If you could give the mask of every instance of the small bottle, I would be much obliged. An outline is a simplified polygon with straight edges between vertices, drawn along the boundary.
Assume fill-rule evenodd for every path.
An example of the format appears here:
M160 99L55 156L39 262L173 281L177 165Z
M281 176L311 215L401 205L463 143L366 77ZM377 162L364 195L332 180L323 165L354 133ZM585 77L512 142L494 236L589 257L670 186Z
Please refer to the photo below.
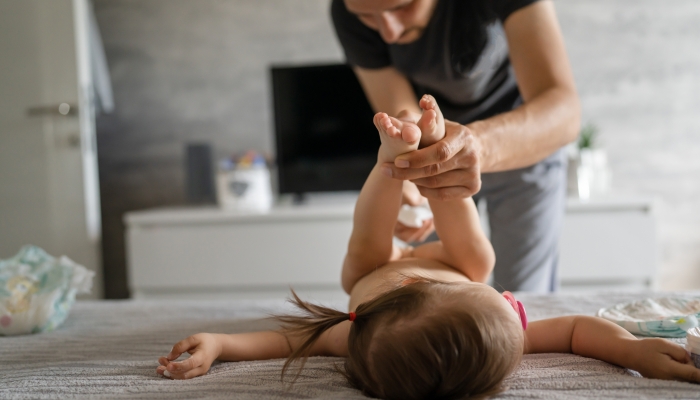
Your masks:
M686 337L687 343L685 348L690 354L692 360L696 368L700 368L700 327L696 327L687 331L687 335Z

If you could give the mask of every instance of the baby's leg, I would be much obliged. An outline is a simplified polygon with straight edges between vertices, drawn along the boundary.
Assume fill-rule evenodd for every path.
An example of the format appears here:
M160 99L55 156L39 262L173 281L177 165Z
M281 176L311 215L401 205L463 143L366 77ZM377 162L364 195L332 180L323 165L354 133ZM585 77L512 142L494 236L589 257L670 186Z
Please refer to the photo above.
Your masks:
M444 119L435 99L430 95L425 95L419 100L419 105L423 111L420 119L417 124L422 133L419 147L422 148L429 146L444 138L445 134L445 124Z
M393 162L397 156L417 149L421 136L420 128L416 124L391 117L384 113L380 112L375 115L374 119L374 123L378 130L380 137L381 145L378 154L378 165L387 162Z
M382 112L375 115L374 122L379 132L381 142L377 163L369 175L360 193L355 209L352 232L342 272L342 282L344 290L349 293L356 282L364 276L395 258L401 257L393 247L393 232L400 207L403 182L383 175L380 171L381 165L386 162L392 162L399 155L417 149L420 138L420 131L415 124L398 120Z
M492 246L481 229L478 213L472 198L443 201L429 198L429 203L433 212L435 228L440 240L417 247L413 253L415 257L436 259L460 271L474 281L485 282L493 268L495 257ZM432 96L426 95L420 100L420 106L425 110L418 124L422 128L421 147L430 145L442 139L445 135L444 120L435 100Z

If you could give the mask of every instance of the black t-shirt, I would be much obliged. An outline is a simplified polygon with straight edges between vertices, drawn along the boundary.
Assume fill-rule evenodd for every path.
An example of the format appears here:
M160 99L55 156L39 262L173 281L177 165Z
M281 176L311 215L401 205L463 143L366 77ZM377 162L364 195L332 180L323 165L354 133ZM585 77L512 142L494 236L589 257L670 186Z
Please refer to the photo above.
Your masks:
M358 17L347 10L343 0L332 0L331 14L335 29L349 64L368 69L375 69L392 66L405 75L412 84L418 97L428 92L435 97L446 118L465 124L510 110L522 103L508 55L508 47L502 24L513 12L538 0L439 0L429 23L419 39L411 43L398 45L385 43L377 32L363 24Z

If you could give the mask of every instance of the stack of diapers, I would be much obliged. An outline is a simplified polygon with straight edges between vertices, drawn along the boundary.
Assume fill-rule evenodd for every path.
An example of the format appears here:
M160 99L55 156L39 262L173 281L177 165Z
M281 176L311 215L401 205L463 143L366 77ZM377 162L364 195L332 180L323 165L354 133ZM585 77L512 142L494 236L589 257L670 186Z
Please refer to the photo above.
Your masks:
M45 332L53 330L62 324L68 315L77 293L87 293L91 290L94 273L64 256L57 259L35 246L24 246L15 257L7 260L0 260L0 335L14 335Z
M700 298L660 298L658 299L649 299L619 304L609 308L604 308L598 311L597 315L616 323L635 335L680 338L686 337L687 331L699 326L700 312Z

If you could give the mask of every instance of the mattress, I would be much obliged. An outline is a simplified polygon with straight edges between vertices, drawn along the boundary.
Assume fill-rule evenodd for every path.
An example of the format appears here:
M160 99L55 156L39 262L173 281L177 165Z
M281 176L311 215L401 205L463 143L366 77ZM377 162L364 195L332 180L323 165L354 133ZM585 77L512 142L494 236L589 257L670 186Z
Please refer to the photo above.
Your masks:
M274 322L264 318L271 313L289 310L282 299L249 301L146 301L142 300L77 302L64 325L52 333L15 337L0 337L0 398L20 399L27 398L191 399L196 398L259 399L363 399L362 394L349 386L335 368L343 362L342 358L312 357L294 386L279 381L283 360L215 363L207 375L184 381L174 381L160 377L155 372L158 356L166 354L175 342L197 332L245 332L275 328ZM649 398L700 398L700 385L642 378L635 372L599 361L569 354L526 355L520 366L506 381L508 389L495 398L569 399L600 398L644 399ZM602 307L647 297L669 296L669 293L603 293L594 295L517 295L527 308L530 320L573 314L593 315ZM700 296L700 292L675 293L676 296ZM344 310L345 304L327 304ZM680 344L685 339L673 339Z

